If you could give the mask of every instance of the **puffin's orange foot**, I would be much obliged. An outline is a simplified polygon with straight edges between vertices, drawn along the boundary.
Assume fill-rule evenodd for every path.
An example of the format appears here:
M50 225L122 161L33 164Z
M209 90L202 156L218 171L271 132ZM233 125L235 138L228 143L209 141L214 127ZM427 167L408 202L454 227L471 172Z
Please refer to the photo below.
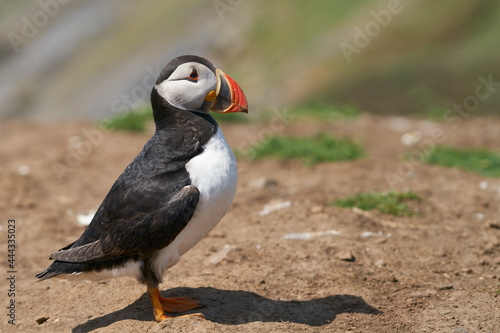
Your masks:
M149 295L153 306L153 310L156 322L160 322L170 317L165 315L165 311L170 312L174 312L176 313L190 310L196 308L202 307L197 299L185 297L181 297L165 298L161 296L158 287L153 287L148 284L147 289ZM195 316L203 318L205 317L201 314L190 314L181 317L190 316Z
M164 311L173 313L177 313L186 311L191 310L197 308L204 307L199 304L199 300L194 298L184 297L179 297L165 298L160 295L159 300Z

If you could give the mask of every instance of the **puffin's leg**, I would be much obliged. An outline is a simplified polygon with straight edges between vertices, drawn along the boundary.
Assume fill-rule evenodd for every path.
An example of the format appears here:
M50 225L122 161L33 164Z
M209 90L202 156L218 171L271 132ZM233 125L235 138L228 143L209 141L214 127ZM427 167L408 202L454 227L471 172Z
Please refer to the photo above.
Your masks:
M161 296L158 288L154 287L149 284L147 284L147 291L150 297L150 298L153 308L154 315L157 322L160 322L168 318L165 314L159 299Z
M162 297L158 288L147 284L147 290L151 300L153 306L153 310L155 318L158 323L170 317L165 315L164 311L171 312L181 312L190 310L195 308L202 307L197 299L185 297L181 297L167 298ZM204 318L203 315L199 314L192 314L192 315Z

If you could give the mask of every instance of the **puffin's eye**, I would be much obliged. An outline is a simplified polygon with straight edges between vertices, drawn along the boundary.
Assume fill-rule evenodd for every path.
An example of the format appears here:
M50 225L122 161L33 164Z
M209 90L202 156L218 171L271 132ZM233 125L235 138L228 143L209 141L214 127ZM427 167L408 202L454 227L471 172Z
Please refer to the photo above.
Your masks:
M193 69L190 75L189 76L190 79L196 81L198 80L198 71L197 73L196 69Z

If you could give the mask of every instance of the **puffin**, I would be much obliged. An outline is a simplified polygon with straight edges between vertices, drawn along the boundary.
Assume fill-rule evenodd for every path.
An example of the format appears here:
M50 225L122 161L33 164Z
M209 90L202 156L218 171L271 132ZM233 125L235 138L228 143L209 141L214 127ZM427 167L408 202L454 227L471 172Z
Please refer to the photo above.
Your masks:
M154 316L158 323L170 317L165 312L182 312L201 307L198 299L185 297L162 298L158 288L167 270L179 262L180 257L188 251L209 233L228 211L235 195L238 177L236 160L220 128L209 112L219 113L248 112L247 100L240 86L230 77L203 57L192 55L184 55L171 60L161 72L151 92L151 102L156 131L139 154L125 169L112 186L87 227L79 239L57 251L50 253L50 259L54 260L48 268L35 276L40 281L55 277L73 280L87 280L94 281L115 277L128 276L135 277L139 283L145 284L152 304Z

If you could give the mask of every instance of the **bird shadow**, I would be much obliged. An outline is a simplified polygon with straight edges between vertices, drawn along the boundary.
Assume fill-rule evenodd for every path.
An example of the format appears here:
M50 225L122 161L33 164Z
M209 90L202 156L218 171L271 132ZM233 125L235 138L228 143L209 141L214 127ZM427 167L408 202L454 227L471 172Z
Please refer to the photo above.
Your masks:
M204 306L186 313L202 313L206 319L216 323L228 325L239 325L257 321L264 322L289 322L303 324L311 326L321 326L332 322L338 314L347 313L378 314L382 312L366 303L361 297L350 295L337 295L303 301L293 300L289 301L275 300L264 297L252 292L237 290L223 290L206 287L200 288L175 288L161 293L166 297L182 296L198 298ZM76 326L72 331L73 333L90 332L96 329L108 326L115 322L129 319L141 321L154 321L152 310L148 296L145 292L141 297L131 304L124 308L97 318L92 319L83 324Z

